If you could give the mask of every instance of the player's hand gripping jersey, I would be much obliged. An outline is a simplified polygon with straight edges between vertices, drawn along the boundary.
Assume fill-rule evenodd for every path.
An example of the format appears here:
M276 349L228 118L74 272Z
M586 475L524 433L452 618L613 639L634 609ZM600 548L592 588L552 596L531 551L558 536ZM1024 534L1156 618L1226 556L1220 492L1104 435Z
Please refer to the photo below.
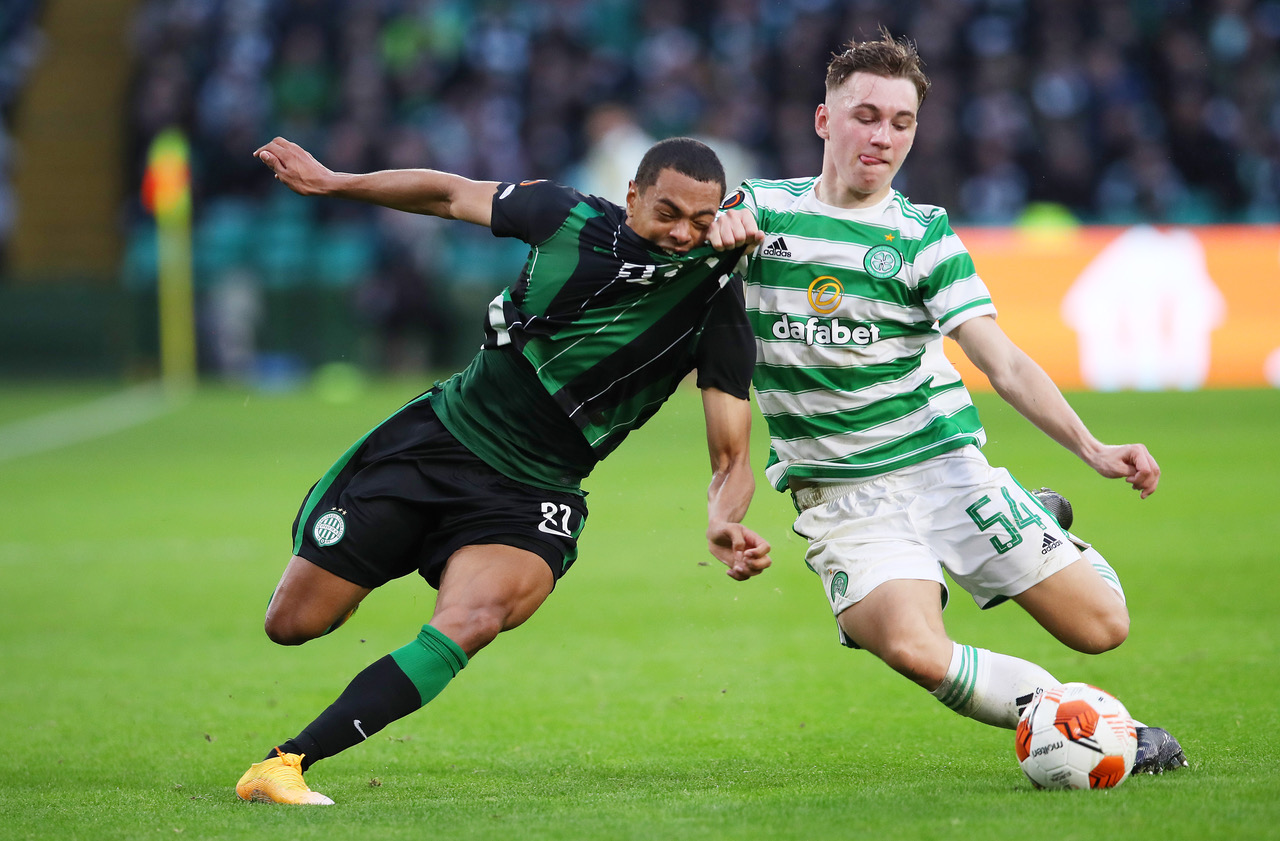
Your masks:
M996 313L987 290L942 208L914 205L895 190L875 208L845 209L823 204L814 195L815 178L775 181L749 180L723 204L751 212L766 237L747 263L746 301L757 339L758 364L754 377L758 403L769 425L772 445L766 475L782 491L791 479L851 479L884 473L971 443L981 446L986 438L967 389L943 352L942 336L969 318Z
M746 400L755 352L738 282L728 278L741 252L716 252L707 245L680 256L657 249L625 224L625 209L604 200L544 181L500 185L493 200L492 233L525 241L532 247L519 280L492 301L486 314L485 343L468 368L445 382L433 400L434 409L451 433L494 468L528 485L574 491L593 466L653 414L691 370L698 369L698 387L713 387Z

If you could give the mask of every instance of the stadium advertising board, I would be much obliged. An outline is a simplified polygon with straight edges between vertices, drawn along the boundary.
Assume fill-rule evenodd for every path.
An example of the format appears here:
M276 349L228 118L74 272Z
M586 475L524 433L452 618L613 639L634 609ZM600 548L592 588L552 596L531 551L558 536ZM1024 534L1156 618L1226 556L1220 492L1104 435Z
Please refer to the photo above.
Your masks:
M1136 227L1084 227L1075 230L963 229L959 231L997 305L1001 325L1064 389L1119 390L1189 390L1202 388L1280 386L1280 226ZM946 352L972 386L986 388L986 381L950 342Z

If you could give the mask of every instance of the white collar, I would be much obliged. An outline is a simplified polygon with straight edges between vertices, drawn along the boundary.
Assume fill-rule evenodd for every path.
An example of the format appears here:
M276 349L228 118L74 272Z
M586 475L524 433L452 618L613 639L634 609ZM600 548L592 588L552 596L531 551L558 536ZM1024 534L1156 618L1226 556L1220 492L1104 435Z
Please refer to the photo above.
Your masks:
M831 205L821 201L817 195L817 189L820 179L816 179L805 198L815 206L823 215L853 221L869 221L880 217L885 211L896 195L896 190L891 189L884 199L871 206L855 208L848 208Z

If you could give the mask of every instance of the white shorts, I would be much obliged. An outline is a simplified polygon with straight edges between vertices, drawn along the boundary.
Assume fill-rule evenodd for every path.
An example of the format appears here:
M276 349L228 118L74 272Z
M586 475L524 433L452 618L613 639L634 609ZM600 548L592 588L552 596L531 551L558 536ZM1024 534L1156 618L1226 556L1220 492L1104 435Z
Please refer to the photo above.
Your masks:
M975 446L967 446L916 465L856 482L812 485L794 493L800 512L793 529L810 542L805 562L820 577L835 616L887 581L909 579L938 581L944 607L948 597L943 569L985 609L1019 594L1080 558L1080 553L1051 514L1004 469L991 466Z

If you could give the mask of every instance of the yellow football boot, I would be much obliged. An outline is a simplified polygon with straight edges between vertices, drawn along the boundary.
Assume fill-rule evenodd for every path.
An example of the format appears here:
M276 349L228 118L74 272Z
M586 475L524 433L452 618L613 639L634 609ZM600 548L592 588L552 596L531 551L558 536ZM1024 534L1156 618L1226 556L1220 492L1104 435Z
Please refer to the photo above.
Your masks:
M303 779L301 771L302 755L284 753L277 748L277 756L252 765L237 783L236 794L241 799L247 801L303 805L334 805L329 797L311 790Z

